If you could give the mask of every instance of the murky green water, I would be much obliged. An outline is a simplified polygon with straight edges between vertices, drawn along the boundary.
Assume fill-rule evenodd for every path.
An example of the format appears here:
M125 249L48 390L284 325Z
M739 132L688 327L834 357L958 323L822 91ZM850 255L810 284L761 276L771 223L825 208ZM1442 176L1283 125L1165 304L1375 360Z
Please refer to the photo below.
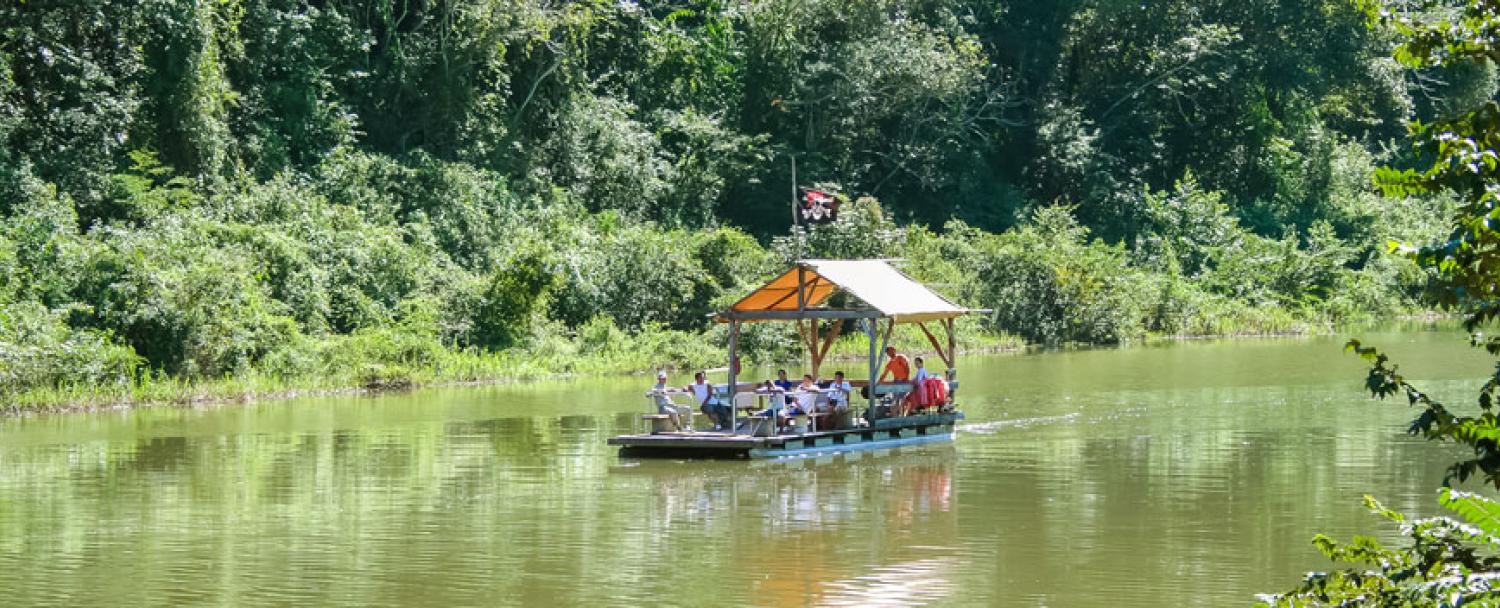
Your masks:
M1403 436L1410 411L1396 403L1372 403L1359 392L1363 365L1329 338L1200 342L1134 348L966 358L961 364L967 422L952 445L781 463L621 461L603 441L629 428L648 380L634 378L459 389L190 410L169 409L0 420L0 605L334 605L870 605L1164 606L1246 604L1255 592L1287 589L1307 570L1327 567L1308 541L1316 531L1347 535L1388 530L1361 509L1360 494L1372 491L1393 508L1436 513L1433 490L1455 449ZM1361 333L1392 352L1413 380L1458 404L1492 364L1452 332Z

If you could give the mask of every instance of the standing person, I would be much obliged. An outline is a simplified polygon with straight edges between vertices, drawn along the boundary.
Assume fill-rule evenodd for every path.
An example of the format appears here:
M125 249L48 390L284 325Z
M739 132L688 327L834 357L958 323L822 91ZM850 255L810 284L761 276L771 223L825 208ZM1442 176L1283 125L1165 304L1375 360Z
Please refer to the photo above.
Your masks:
M908 399L908 414L913 409L929 406L929 402L928 392L926 382L930 376L924 365L924 361L922 357L916 357L914 361L917 368L912 380L914 388Z
M909 382L910 372L910 363L907 357L903 354L898 353L894 347L889 346L884 350L889 360L884 371L875 384L884 383L887 376L891 376L892 383L902 383ZM903 415L911 393L904 396L898 396L892 407ZM875 387L872 385L869 389L873 396ZM876 411L870 413L876 416Z
M899 354L895 347L889 346L884 350L889 360L884 371L876 382L883 383L888 375L892 377L892 382L900 383L909 381L910 373L910 363L907 357L903 354Z
M672 416L674 424L680 429L691 428L691 414L692 410L690 407L677 405L670 398L671 390L666 384L668 377L666 370L662 370L657 373L656 383L648 394L654 397L658 409L658 413ZM683 423L683 416L687 416L687 424Z
M730 424L731 413L718 400L712 385L707 383L705 373L701 371L694 374L694 383L685 388L692 393L701 410L714 424L714 431L720 431Z

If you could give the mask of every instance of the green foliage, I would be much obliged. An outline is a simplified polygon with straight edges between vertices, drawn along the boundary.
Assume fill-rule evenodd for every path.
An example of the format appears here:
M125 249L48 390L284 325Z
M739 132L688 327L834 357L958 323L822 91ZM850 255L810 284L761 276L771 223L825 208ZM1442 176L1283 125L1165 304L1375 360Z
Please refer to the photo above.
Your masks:
M1466 326L1471 330L1500 316L1499 265L1495 264L1500 236L1494 226L1500 218L1493 185L1500 177L1500 159L1494 150L1500 145L1500 105L1487 99L1481 104L1431 122L1412 122L1411 132L1419 157L1431 163L1425 170L1382 168L1377 174L1377 182L1390 195L1408 195L1447 191L1459 196L1458 210L1447 239L1421 246L1401 245L1396 247L1431 273L1435 281L1428 295L1438 305L1465 309L1469 314ZM1427 20L1423 14L1381 12L1381 20L1407 38L1394 54L1398 60L1412 68L1452 67L1473 64L1493 64L1500 55L1500 43L1486 37L1500 28L1500 4L1486 0L1466 1L1456 19ZM1500 353L1500 342L1488 341L1492 353Z
M1489 605L1500 601L1500 590L1494 584L1500 569L1500 505L1488 497L1444 487L1439 503L1464 518L1462 522L1444 517L1408 521L1367 498L1372 509L1400 525L1401 534L1411 540L1411 546L1388 550L1372 539L1357 537L1351 545L1340 545L1319 534L1313 541L1330 559L1361 565L1362 569L1310 574L1299 588L1288 594L1262 596L1273 605ZM1451 191L1459 200L1449 239L1435 244L1394 246L1432 276L1428 299L1437 305L1465 308L1472 344L1500 355L1500 341L1475 331L1497 317L1497 264L1500 239L1491 227L1495 204L1494 184L1500 176L1495 148L1500 141L1500 108L1493 101L1474 99L1483 103L1474 109L1458 110L1432 123L1412 122L1411 130L1421 161L1432 163L1425 170L1382 168L1375 179L1390 195L1409 197ZM1364 386L1377 399L1400 394L1421 411L1408 427L1411 434L1462 445L1472 454L1448 466L1444 486L1478 476L1491 487L1500 488L1500 419L1495 415L1496 395L1500 388L1500 365L1478 392L1476 415L1458 415L1408 382L1385 354L1354 339L1345 346L1372 364ZM1500 45L1493 36L1500 31L1500 4L1491 0L1469 0L1456 10L1456 20L1426 12L1396 12L1368 3L1369 15L1406 38L1395 52L1396 59L1411 68L1452 68L1471 64L1492 65L1500 58Z
M1440 490L1439 499L1443 506L1458 514L1467 522L1478 527L1485 533L1491 536L1500 537L1500 504L1486 497L1474 493L1457 490L1450 488L1444 488Z
M1246 236L1224 201L1221 192L1204 192L1190 172L1177 183L1172 192L1154 193L1146 192L1134 252L1146 265L1194 277L1211 270L1225 253L1241 247Z
M1377 162L1410 165L1429 151L1392 155L1383 143L1408 114L1438 118L1493 91L1492 70L1454 68L1409 87L1385 56L1389 35L1366 28L1367 14L1337 0L1010 4L914 0L643 3L480 0L475 2L89 0L0 3L0 312L46 321L48 345L93 340L102 352L138 356L135 395L218 382L400 382L504 375L503 362L570 369L713 362L710 347L726 337L706 316L797 257L904 258L906 271L992 316L964 321L963 330L1041 342L1124 342L1152 334L1285 332L1408 309L1426 277L1407 262L1377 255L1372 241L1421 241L1442 229L1451 198L1423 191L1390 204L1371 193L1367 179ZM847 193L839 222L788 228L789 156L797 160L798 181ZM745 330L746 357L769 362L796 354L790 328L767 325ZM4 391L70 390L68 377L27 372Z
M167 162L195 174L211 178L226 174L231 168L231 138L227 122L229 105L233 103L234 95L225 74L224 54L239 43L237 29L238 3L227 2L209 3L177 1L142 1L142 62L145 76L141 82L146 120L137 121L137 128L151 141L172 144L161 146Z
M1283 594L1262 594L1259 599L1270 606L1344 606L1363 605L1438 606L1487 605L1500 598L1500 588L1495 587L1495 572L1500 569L1500 538L1496 534L1495 513L1500 510L1500 504L1484 496L1444 489L1439 496L1439 502L1462 518L1438 517L1410 520L1401 514L1387 509L1367 494L1365 504L1374 513L1394 523L1409 544L1398 548L1388 548L1372 537L1356 536L1350 544L1340 544L1321 534L1312 543L1331 560L1357 565L1357 569L1309 573L1297 589Z
M1056 343L1066 341L1114 343L1138 337L1144 330L1134 322L1139 316L1133 296L1135 291L1123 283L1131 280L1125 249L1088 241L1088 229L1078 225L1067 207L1051 207L1038 210L1031 223L987 242L977 274L983 289L976 298L995 309L991 320L996 326L1038 342Z
M50 311L36 302L23 302L0 307L0 394L41 387L90 386L122 387L130 385L143 361L131 348L113 344L106 333L71 328L65 323L65 311Z
M1375 348L1364 346L1357 340L1350 340L1345 348L1371 363L1371 369L1366 378L1365 387L1376 399L1401 394L1407 398L1409 405L1423 409L1411 424L1408 432L1432 440L1450 441L1469 447L1474 457L1451 464L1443 483L1462 482L1477 473L1482 473L1485 482L1500 489L1500 420L1495 415L1496 393L1500 388L1500 365L1481 389L1478 398L1480 414L1476 416L1462 416L1453 414L1444 406L1406 381L1386 355Z
M648 211L652 203L663 199L670 188L672 166L661 151L661 143L649 127L632 116L636 110L630 102L582 91L564 104L555 126L556 134L543 149L545 161L539 163L542 173L534 178L545 183L555 183L567 188L580 200L587 201L593 210L615 210L637 219L652 218Z
M473 316L475 327L469 343L496 349L502 349L516 344L530 336L542 310L542 305L556 284L556 278L545 266L545 262L538 254L522 254L504 268L494 272L486 279L477 308Z
M801 158L804 179L843 183L851 194L880 196L891 217L937 225L959 216L993 231L1026 219L1031 207L1073 201L1080 221L1106 240L1134 240L1138 193L1191 172L1255 231L1272 236L1328 218L1343 237L1350 236L1328 205L1350 202L1330 160L1351 150L1375 155L1412 110L1438 114L1494 89L1484 70L1444 72L1441 86L1424 80L1416 97L1385 57L1390 35L1364 27L1369 16L1341 0L1154 2L1149 7L1089 1L1018 7L969 2L783 0L742 4L711 0L676 4L491 0L457 3L235 1L204 4L180 0L9 3L0 10L0 187L12 193L22 174L34 174L86 206L100 204L131 150L153 149L165 165L215 189L231 188L238 174L268 179L283 171L311 172L341 150L457 161L500 175L528 195L546 196L561 186L587 207L675 225L704 226L725 218L765 239L780 233L786 164L768 161L787 152ZM1435 54L1412 50L1412 62ZM1412 101L1441 96L1443 104Z

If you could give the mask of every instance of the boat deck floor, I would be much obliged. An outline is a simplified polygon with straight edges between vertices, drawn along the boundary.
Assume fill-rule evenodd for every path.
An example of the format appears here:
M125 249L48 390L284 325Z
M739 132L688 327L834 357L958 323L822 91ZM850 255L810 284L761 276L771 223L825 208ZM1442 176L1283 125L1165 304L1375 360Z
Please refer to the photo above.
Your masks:
M768 436L755 436L734 433L705 431L684 431L623 435L610 438L608 444L622 447L622 455L683 457L760 457L781 455L806 450L835 450L874 447L888 443L946 438L951 436L954 423L964 417L961 412L882 419L873 425L846 429Z

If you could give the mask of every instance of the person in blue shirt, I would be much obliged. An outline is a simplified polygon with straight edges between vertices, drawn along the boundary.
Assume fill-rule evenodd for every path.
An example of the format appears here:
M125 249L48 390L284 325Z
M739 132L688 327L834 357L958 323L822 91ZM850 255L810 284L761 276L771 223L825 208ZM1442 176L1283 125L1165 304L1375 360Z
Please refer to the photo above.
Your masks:
M785 392L783 404L793 404L796 397L792 394L798 385L789 380L785 369L778 369L778 377L773 384Z
M905 403L908 415L918 409L931 405L928 393L927 381L930 375L924 364L923 357L916 357L914 361L916 366L916 371L912 378L913 390L908 396Z

